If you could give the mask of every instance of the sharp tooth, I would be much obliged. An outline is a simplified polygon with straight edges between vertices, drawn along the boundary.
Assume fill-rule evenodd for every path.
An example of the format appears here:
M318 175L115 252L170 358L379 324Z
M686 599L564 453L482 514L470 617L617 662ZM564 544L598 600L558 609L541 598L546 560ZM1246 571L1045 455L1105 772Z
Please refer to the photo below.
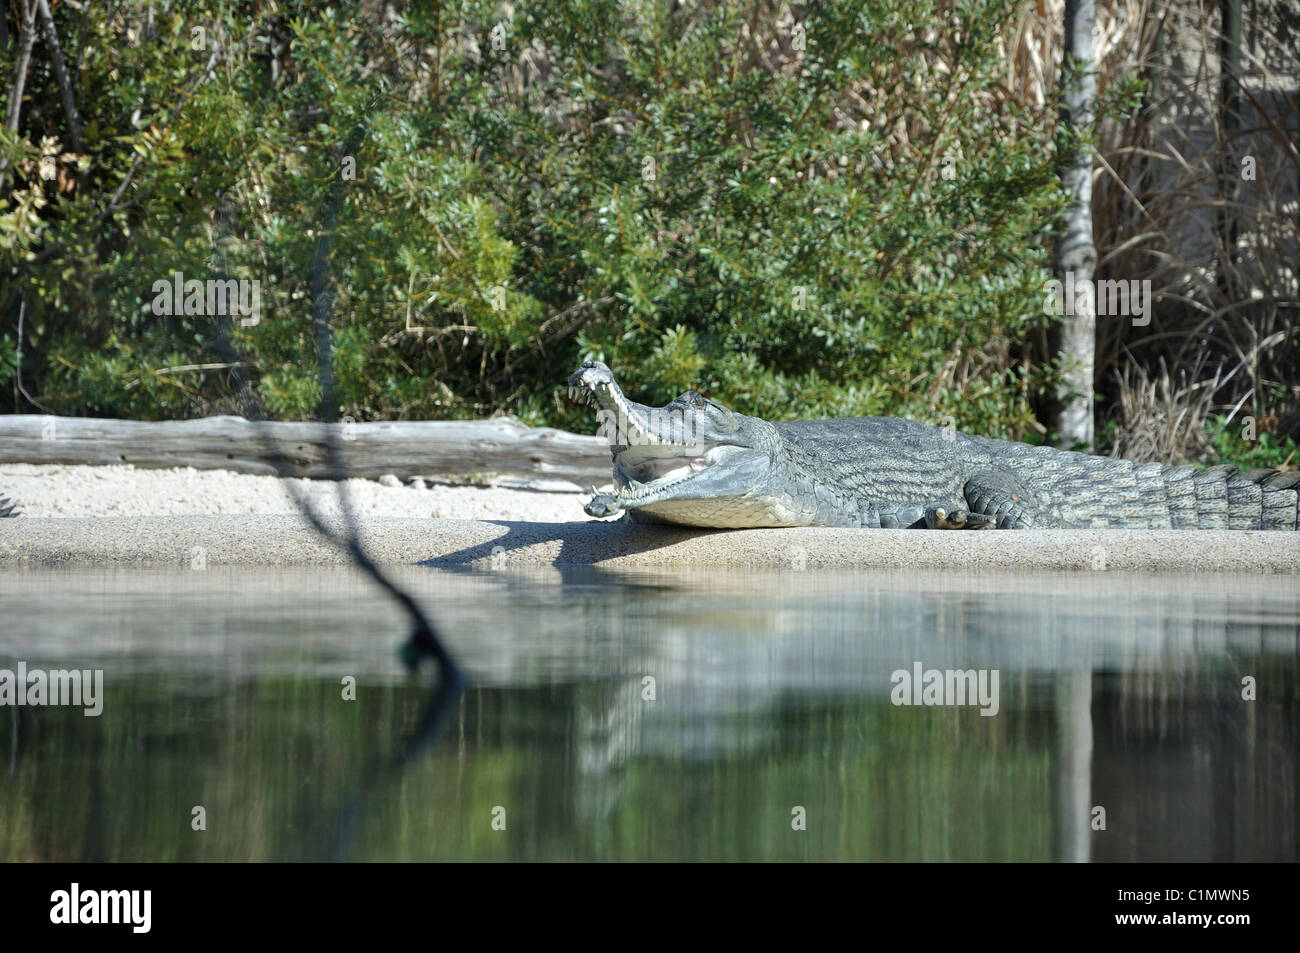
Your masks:
M628 485L635 493L645 488L645 484L639 481L633 479L629 481Z

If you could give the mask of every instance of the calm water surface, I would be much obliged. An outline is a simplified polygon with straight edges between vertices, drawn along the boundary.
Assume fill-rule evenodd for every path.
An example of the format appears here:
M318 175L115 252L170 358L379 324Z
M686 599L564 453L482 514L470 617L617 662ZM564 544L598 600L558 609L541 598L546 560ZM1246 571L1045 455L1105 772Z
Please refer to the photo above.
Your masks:
M399 751L430 697L431 671L410 678L397 657L408 630L397 608L358 573L336 569L29 571L0 572L0 667L103 669L103 715L86 718L78 708L0 707L0 860L280 860L336 856L370 860L1297 860L1300 586L1295 578L747 572L632 575L587 569L469 574L410 567L397 575L429 611L474 679L441 741L394 776L376 771ZM982 715L977 705L893 705L894 672L933 669L997 673L997 714ZM207 830L192 830L197 806L204 810Z

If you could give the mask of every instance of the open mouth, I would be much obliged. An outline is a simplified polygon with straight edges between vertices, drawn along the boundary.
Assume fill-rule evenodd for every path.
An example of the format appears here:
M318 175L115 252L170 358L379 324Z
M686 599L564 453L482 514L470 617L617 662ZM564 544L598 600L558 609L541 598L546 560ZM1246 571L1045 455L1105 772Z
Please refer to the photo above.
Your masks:
M616 454L615 459L617 474L624 487L621 497L633 499L681 484L719 462L728 448L722 445L708 447L694 446L660 446L632 446Z
M687 432L680 416L655 420L662 411L629 402L604 366L584 366L569 381L570 398L584 400L597 408L601 420L600 433L609 441L614 457L619 499L626 502L639 501L682 483L716 464L730 448L726 445L682 440Z

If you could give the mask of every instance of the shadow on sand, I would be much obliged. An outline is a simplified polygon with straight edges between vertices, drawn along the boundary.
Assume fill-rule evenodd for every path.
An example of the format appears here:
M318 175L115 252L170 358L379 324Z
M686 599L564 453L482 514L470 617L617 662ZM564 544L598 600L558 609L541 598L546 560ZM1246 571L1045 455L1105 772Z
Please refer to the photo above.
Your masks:
M487 520L482 522L504 527L506 533L489 541L472 545L421 561L417 565L435 567L465 567L496 562L510 565L513 557L528 552L527 563L534 565L591 565L611 558L632 556L670 546L691 539L726 531L633 523L625 519L609 521L549 523L503 520ZM555 555L545 561L538 558L538 549Z

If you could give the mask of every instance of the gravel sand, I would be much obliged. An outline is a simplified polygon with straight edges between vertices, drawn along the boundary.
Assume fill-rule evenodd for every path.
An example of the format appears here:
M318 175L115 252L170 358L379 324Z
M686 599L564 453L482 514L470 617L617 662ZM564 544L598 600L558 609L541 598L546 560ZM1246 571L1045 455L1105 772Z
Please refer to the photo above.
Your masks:
M301 479L283 481L275 477L194 468L138 469L129 465L88 466L47 464L9 464L0 466L0 494L17 502L23 517L111 517L264 514L293 514L297 512L285 483L291 484L327 513L339 513L337 486L333 481ZM364 517L484 519L554 522L589 519L582 509L590 494L559 481L514 481L490 486L458 485L417 480L408 485L390 476L380 480L356 479L345 481L354 512Z
M1295 573L1300 570L1300 533L1246 531L1032 530L1008 532L935 532L815 528L712 531L589 520L557 522L366 517L361 520L362 543L378 562L501 570L580 565L642 569L783 568L791 571L837 569L931 569L949 572L1063 570L1100 575L1116 571ZM343 564L345 553L327 544L297 515L239 515L108 518L23 518L0 521L0 567L109 566L192 567ZM1295 583L1279 576L1281 586Z

